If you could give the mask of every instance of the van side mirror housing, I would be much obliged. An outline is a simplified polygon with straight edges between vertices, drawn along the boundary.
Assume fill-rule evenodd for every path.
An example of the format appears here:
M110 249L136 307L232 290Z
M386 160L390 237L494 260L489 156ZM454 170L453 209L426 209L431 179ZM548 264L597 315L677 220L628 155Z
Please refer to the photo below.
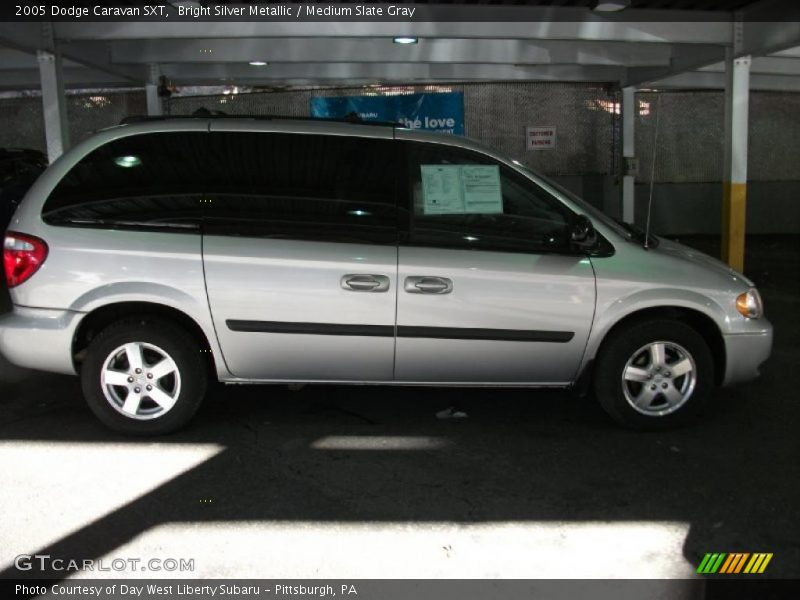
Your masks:
M570 227L570 243L577 248L589 250L595 247L598 242L597 234L591 221L586 215L580 214L575 217Z

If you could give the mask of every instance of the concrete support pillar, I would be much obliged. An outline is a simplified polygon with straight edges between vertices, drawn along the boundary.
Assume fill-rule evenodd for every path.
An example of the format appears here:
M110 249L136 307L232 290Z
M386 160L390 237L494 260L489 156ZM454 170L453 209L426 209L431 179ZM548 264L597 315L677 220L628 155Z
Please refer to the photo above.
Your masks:
M146 92L147 112L148 116L159 116L163 114L163 107L162 100L158 95L158 89L160 70L158 64L150 64L148 80L146 84Z
M622 89L623 152L625 166L622 182L622 220L628 223L634 223L635 189L635 177L628 169L630 160L635 157L635 120L636 116L635 93L636 89L632 87L627 87Z
M69 145L68 120L67 122L65 93L63 83L61 56L57 49L37 51L37 59L39 67L42 96L45 132L48 158L51 163L67 150Z
M747 175L749 84L751 57L747 56L733 59L733 51L729 49L726 56L725 123L725 141L722 216L722 259L735 269L742 271L744 266Z

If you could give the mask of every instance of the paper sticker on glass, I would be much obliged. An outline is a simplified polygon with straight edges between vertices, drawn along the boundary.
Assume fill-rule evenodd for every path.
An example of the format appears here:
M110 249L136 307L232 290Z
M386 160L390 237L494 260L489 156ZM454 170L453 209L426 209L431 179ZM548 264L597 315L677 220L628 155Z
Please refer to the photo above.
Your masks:
M503 210L503 203L499 169L497 165L420 165L423 201L423 214L430 215L443 214L501 214Z

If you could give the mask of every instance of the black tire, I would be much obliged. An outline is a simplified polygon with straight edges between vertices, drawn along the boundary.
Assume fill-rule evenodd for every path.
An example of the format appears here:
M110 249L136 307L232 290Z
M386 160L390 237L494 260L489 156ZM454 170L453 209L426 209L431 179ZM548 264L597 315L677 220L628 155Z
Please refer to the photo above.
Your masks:
M693 419L706 403L714 383L714 365L710 349L702 337L696 330L682 322L672 320L639 321L612 333L610 338L603 343L595 363L594 378L594 389L599 402L610 416L622 425L633 429L648 430L668 429L682 425ZM644 366L643 370L656 375L645 383L623 383L623 374L630 359L636 354L641 358L652 354L636 352L654 342L667 342L670 353L677 347L686 351L693 362L695 375L693 391L685 395L686 399L675 404L675 409L666 405L667 398L661 394L661 386L678 388L684 384L684 378L671 379L662 377L669 367L661 367L658 373L652 364ZM636 401L635 392L643 390L642 385L656 390L652 406L637 410L633 405ZM626 395L626 386L632 401ZM656 414L659 410L667 414Z
M203 401L207 386L207 366L193 337L182 328L166 320L147 316L126 318L105 328L92 340L81 368L82 389L87 403L96 416L107 426L113 430L124 434L146 436L160 435L176 431L190 421ZM165 379L175 403L166 410L147 396L142 402L142 411L150 410L152 414L147 419L138 414L135 418L122 413L121 407L115 408L118 399L113 394L128 396L121 385L110 391L108 398L100 378L106 362L115 350L128 343L142 343L148 345L144 352L146 365L150 364L147 360L153 347L164 352L175 363L177 375L168 375ZM142 391L145 384L153 384L152 380L142 379ZM143 377L148 374L145 367Z

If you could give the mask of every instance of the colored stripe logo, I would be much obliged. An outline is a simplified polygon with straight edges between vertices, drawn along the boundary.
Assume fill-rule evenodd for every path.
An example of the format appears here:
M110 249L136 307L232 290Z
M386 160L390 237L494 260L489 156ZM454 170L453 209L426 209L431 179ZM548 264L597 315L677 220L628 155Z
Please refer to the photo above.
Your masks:
M773 553L706 553L703 559L697 569L697 574L762 574L773 557Z

